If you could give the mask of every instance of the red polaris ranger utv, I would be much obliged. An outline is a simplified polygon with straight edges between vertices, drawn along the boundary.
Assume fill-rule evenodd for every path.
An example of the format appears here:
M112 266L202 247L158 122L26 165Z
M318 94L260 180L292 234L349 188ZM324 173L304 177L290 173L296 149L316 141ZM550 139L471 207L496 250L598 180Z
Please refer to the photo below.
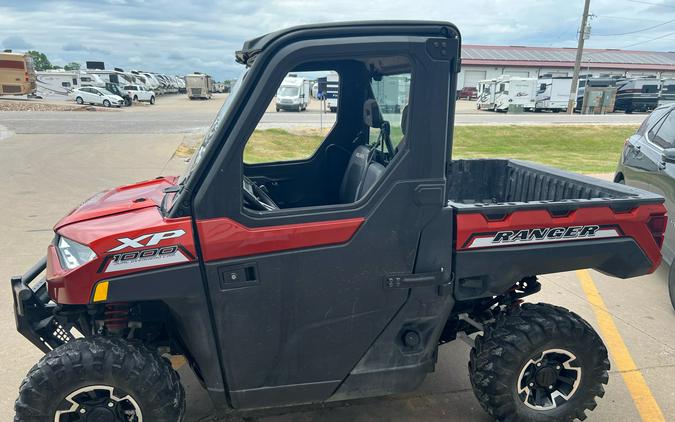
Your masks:
M460 33L447 22L393 22L328 23L292 28L247 41L235 59L246 67L182 177L163 177L98 193L58 222L46 257L24 275L12 279L17 329L46 354L23 381L16 404L16 421L177 421L185 411L185 393L167 357L183 355L215 403L231 409L250 409L399 393L415 389L435 366L439 346L460 336L475 344L469 359L469 376L480 405L497 420L582 420L608 381L609 363L606 348L591 326L569 310L546 304L523 304L523 298L540 290L536 275L590 267L624 279L652 272L659 264L666 218L662 197L643 191L516 160L451 160L456 81L460 65ZM297 145L282 145L275 160L250 159L256 151L256 127L286 74L339 74L338 110L333 128L304 157L291 153Z

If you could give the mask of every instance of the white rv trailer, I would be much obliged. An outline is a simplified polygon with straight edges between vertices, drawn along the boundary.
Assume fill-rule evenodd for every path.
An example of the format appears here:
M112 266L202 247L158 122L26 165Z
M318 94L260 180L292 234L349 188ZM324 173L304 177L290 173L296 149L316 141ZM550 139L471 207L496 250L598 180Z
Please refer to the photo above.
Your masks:
M495 110L496 105L495 105L496 81L494 78L489 80L482 80L478 82L477 91L477 101L476 105L477 109L488 110Z
M536 95L535 111L548 110L555 112L564 111L567 109L572 81L572 77L564 76L558 76L544 75L538 78L538 87Z
M158 95L162 95L164 92L162 85L158 79L156 74L149 72L139 72L143 75L144 75L152 87L154 87L152 90Z
M41 98L58 99L69 100L68 94L73 90L85 86L104 86L103 81L96 75L90 75L81 71L48 70L46 71L40 71L36 72L36 97Z
M104 83L109 82L121 86L132 84L136 84L135 83L132 77L124 72L117 70L109 70L91 69L87 69L86 73L93 75L98 75L102 79Z
M276 98L276 111L284 110L291 111L302 111L306 109L309 103L311 90L310 81L294 75L288 75L282 82L277 91Z
M511 105L519 105L526 109L535 109L537 83L537 79L533 78L513 77L504 75L496 79L496 87L493 110L507 112Z
M190 100L195 99L210 99L211 97L210 86L209 81L210 77L207 75L199 73L194 73L185 76L187 95Z

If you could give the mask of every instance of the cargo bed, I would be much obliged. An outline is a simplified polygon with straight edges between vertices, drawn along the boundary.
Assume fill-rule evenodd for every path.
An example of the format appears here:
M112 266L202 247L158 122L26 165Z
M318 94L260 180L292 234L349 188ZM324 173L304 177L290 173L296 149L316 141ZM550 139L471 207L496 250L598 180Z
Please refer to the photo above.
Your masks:
M593 268L614 276L624 278L645 274L655 270L660 263L660 249L666 222L662 198L649 192L524 161L491 159L453 161L449 167L447 189L448 205L454 209L456 217L455 258L456 277L455 292L458 299L469 299L498 294L525 277L584 268Z

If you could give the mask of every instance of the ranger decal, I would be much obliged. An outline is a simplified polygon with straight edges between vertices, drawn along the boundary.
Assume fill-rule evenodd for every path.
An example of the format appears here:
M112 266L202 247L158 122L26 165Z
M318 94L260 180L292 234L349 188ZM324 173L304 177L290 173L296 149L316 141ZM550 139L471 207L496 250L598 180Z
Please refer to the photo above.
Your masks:
M518 245L523 244L553 242L617 237L621 236L620 228L613 226L584 225L586 226L576 226L524 229L474 234L463 247L468 248L475 248Z

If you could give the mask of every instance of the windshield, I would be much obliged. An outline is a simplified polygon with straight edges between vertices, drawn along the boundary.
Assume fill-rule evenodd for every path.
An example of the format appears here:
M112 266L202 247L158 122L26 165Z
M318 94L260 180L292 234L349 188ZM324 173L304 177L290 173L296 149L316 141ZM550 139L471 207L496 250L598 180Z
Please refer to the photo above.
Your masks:
M277 92L277 96L291 97L295 97L298 95L299 89L296 87L285 86L281 86L278 90Z
M198 164L204 156L206 150L214 138L221 128L223 123L225 114L227 113L233 100L237 95L243 80L246 76L248 70L244 70L233 86L229 94L220 109L216 117L209 128L200 146L195 151L192 156L188 167L186 171L179 180L179 185L184 184L189 178Z

